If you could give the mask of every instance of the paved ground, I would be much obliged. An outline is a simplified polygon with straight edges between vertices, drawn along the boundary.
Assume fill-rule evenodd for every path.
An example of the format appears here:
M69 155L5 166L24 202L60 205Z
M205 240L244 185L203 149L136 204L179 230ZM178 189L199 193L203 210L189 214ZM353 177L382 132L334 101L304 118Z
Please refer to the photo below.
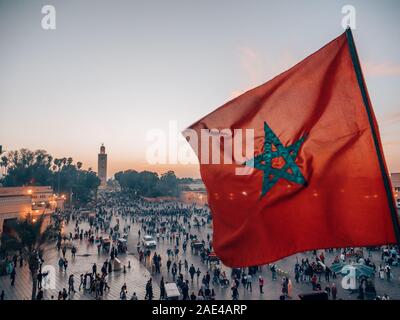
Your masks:
M77 293L71 295L71 299L83 300L94 299L94 296L87 292L78 291L80 274L88 272L91 272L93 263L96 263L99 271L104 261L109 258L108 254L102 253L98 254L96 245L92 245L88 244L87 240L73 240L78 250L75 259L72 258L70 250L67 251L66 257L69 261L69 265L66 273L58 267L58 261L62 252L57 252L56 247L48 247L44 255L44 265L51 265L55 268L56 289L50 290L44 290L44 299L51 299L51 295L57 300L58 292L64 288L68 289L68 278L70 274L74 274ZM125 254L118 257L127 267L129 260L132 268L126 268L126 274L121 271L116 271L107 276L108 285L111 287L110 292L105 293L103 299L109 299L113 300L118 299L122 285L126 282L128 293L128 299L135 291L139 299L144 299L145 291L145 285L150 276L145 266L141 265L135 257L129 254ZM5 299L30 299L32 287L31 278L28 267L25 265L22 269L17 266L17 274L15 283L15 287L11 287L9 276L4 276L0 277L0 291L5 289ZM159 297L159 288L155 283L153 286L154 295ZM72 223L65 228L69 230L73 227Z
M128 242L128 253L119 256L120 261L127 266L130 260L131 269L126 268L126 274L121 271L111 273L106 279L111 288L110 292L105 294L104 299L119 299L119 294L122 284L127 283L128 299L134 291L140 299L144 299L145 291L145 285L149 277L153 276L153 284L154 298L159 299L159 283L161 275L152 275L150 266L139 263L136 252L139 225L135 223L131 227ZM58 292L64 288L68 288L67 282L70 274L74 274L75 280L75 288L79 287L79 275L92 270L93 263L97 264L99 270L104 261L109 257L104 253L98 254L96 245L91 245L85 240L74 240L78 250L75 260L71 256L70 250L66 256L69 261L69 266L66 273L58 268L58 260L61 254L53 247L48 247L44 255L45 265L52 265L55 270L56 288L44 290L45 299L57 298ZM5 299L30 299L31 293L31 278L26 265L22 268L17 267L17 273L15 287L11 287L9 276L0 276L0 291L5 290ZM263 266L261 273L265 280L264 294L259 294L257 278L253 280L253 292L249 291L240 286L239 291L240 299L278 299L281 291L281 277L277 276L279 280L273 281L268 266ZM293 284L293 299L298 299L298 293L312 292L310 285L305 283L295 283L293 269L296 259L312 258L312 253L303 253L280 260L277 264L278 268L288 272ZM378 296L386 293L393 299L400 299L400 284L399 277L400 273L398 267L392 267L394 277L393 281L381 280L376 276L374 281ZM162 255L162 274L166 282L172 281L172 275L168 274L166 269L167 253L167 248L173 248L173 244L166 240L159 242L155 251ZM192 262L195 267L199 267L202 273L200 279L208 271L207 266L200 261L200 257L192 253L189 245L186 253L181 252L177 261L187 259L190 267ZM217 299L231 299L231 292L230 287L210 286L215 290ZM358 296L342 289L340 283L341 279L340 275L335 281L338 288L338 298L347 299L356 299ZM191 232L196 234L207 242L207 234L211 234L212 230L207 226L199 229L192 228ZM95 299L92 295L86 292L80 291L71 295L71 299ZM189 293L193 291L196 295L200 287L196 280L190 284ZM337 253L326 252L326 261L329 266ZM381 260L380 253L373 253L373 260L378 267ZM230 269L222 265L222 267L230 278ZM72 230L73 222L66 226L66 231ZM185 278L190 279L189 275L181 267ZM84 230L88 229L88 224L81 224ZM322 289L327 285L322 278Z
M262 266L262 272L257 274L257 276L261 274L265 280L264 293L260 295L258 285L258 279L253 279L253 291L244 290L242 284L239 288L240 299L256 300L273 299L278 299L281 292L281 278L278 274L278 279L274 281L268 266ZM287 272L293 283L293 299L298 299L298 294L312 292L311 284L306 283L295 283L294 278L294 267L297 258L300 262L302 258L308 258L312 260L312 253L303 253L288 257L277 262L277 267L285 272ZM374 282L378 295L388 294L393 299L400 299L400 280L399 278L400 272L398 267L392 267L394 278L390 283L386 280L380 280L376 274ZM154 251L161 254L163 260L162 275L166 281L172 281L172 275L168 275L165 264L167 257L166 253L168 248L173 248L173 245L166 241L164 243L160 241L157 248ZM208 269L206 265L202 263L200 257L191 253L189 246L186 254L182 254L182 263L186 258L190 264L193 263L196 268L199 267L202 272L201 278ZM336 280L331 280L331 283L335 282L338 287L338 299L356 299L358 295L342 289L340 283L343 277L339 276ZM226 288L210 285L215 290L217 299L231 299L231 292L230 287ZM196 234L207 242L207 234L212 234L211 228L205 227L196 231L196 228L192 228L191 232ZM325 252L326 260L327 265L331 265L337 253L333 253ZM137 242L137 224L133 228L133 235L129 241L135 246ZM381 259L381 254L375 251L372 255L373 261L379 266ZM196 295L200 287L195 280L190 287L190 294L193 290ZM154 280L158 283L161 278L161 275L153 275ZM222 267L230 277L231 269L225 266ZM322 276L321 281L322 288L325 288L327 284ZM189 275L182 272L187 279L191 279Z

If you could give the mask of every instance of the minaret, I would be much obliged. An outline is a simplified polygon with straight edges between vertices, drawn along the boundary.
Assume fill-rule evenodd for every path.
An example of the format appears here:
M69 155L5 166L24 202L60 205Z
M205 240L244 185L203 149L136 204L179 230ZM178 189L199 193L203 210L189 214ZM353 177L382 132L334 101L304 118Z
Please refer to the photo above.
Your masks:
M105 152L105 148L103 143L100 148L100 152L98 155L98 177L100 178L101 182L101 186L106 186L107 176L107 155Z

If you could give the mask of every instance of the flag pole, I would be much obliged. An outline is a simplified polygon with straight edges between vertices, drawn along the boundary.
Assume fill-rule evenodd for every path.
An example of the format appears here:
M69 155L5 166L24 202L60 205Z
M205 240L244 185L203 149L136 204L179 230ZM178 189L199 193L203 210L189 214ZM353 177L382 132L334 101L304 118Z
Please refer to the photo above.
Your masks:
M400 229L397 210L395 206L394 201L390 179L387 172L385 163L383 155L378 136L377 129L375 125L372 108L368 96L367 91L362 72L352 32L350 26L346 30L346 35L349 47L351 57L353 64L354 69L356 74L358 83L361 93L364 105L367 113L372 135L383 180L392 221L397 244L400 247Z

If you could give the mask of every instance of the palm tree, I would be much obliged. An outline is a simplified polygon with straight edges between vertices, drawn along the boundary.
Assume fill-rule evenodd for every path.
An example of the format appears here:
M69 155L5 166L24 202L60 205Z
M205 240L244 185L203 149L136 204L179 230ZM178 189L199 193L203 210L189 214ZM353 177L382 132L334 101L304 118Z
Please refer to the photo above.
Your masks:
M42 230L44 219L44 214L35 220L29 213L25 219L16 221L11 227L11 234L7 235L3 235L3 238L1 242L2 251L7 252L14 252L19 251L28 263L32 281L32 300L36 300L36 293L38 284L37 281L37 275L40 268L41 260L38 258L41 257L44 249L44 245L52 239L52 233L53 229L51 225L43 231Z
M9 162L9 160L7 156L2 156L1 159L0 166L5 168L4 172L5 176L7 173L7 169Z
M54 158L54 163L58 168L58 190L57 192L59 195L60 191L60 174L62 163L62 159L56 158L55 160Z
M76 163L78 170L82 170L81 169L83 165L83 163L81 162L77 162L77 165Z

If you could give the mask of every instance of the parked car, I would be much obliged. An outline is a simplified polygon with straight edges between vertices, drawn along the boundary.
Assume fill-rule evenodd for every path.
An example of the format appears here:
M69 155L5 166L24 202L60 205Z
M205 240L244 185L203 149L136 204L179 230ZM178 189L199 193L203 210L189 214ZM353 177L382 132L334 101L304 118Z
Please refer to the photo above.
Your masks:
M168 300L179 300L180 294L180 292L176 284L177 283L167 283L165 284L166 298Z
M152 236L146 235L143 238L143 239L142 243L145 248L152 248L156 247L156 242L153 238Z

